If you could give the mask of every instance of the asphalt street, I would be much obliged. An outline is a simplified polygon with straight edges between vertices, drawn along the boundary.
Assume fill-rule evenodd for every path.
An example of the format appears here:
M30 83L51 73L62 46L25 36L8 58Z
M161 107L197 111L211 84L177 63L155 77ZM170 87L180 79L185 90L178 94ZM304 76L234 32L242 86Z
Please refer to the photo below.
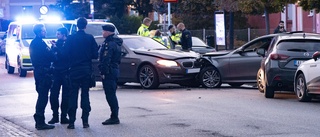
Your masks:
M0 56L0 136L9 137L21 136L25 137L34 136L52 137L69 136L86 137L90 136L101 137L192 137L204 136L225 137L312 137L318 137L320 133L320 120L319 115L320 111L318 99L308 103L298 102L294 95L290 93L282 93L276 94L275 99L265 99L263 95L255 88L248 86L243 86L240 88L232 88L227 85L223 85L222 88L215 89L193 88L180 87L174 84L169 84L161 85L159 89L153 90L148 90L142 89L138 84L130 83L120 87L117 92L120 108L120 116L121 124L105 126L100 123L110 116L110 111L103 92L101 83L97 83L97 87L91 89L90 94L90 98L92 109L89 119L90 128L86 129L82 128L81 115L81 109L78 108L77 115L77 119L75 124L76 128L72 130L66 128L68 125L55 124L55 129L42 131L39 131L34 128L34 121L32 116L35 110L35 104L37 96L34 86L33 73L29 71L26 78L20 78L16 73L11 75L7 74L4 68L4 57ZM51 119L52 114L49 103L45 111L46 121Z

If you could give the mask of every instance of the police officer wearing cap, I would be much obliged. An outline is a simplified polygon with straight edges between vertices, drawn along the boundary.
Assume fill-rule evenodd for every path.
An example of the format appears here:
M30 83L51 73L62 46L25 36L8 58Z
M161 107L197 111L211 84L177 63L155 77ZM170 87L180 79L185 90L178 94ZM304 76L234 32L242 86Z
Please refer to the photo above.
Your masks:
M89 89L91 86L90 81L91 83L91 76L93 72L92 69L92 59L98 59L98 46L92 34L87 34L85 31L87 24L86 18L82 17L77 20L77 24L78 30L76 33L69 36L66 41L65 46L66 55L68 55L69 59L70 66L69 71L71 87L69 98L69 107L68 111L69 121L68 129L74 129L75 127L74 123L76 119L76 112L78 105L78 101L79 89L81 89L81 100L82 116L82 120L83 128L88 128L89 126L88 120L91 109L89 98Z
M34 115L33 116L36 122L35 127L38 130L52 129L55 127L52 125L47 125L45 122L45 115L44 117L45 108L48 102L48 96L50 87L51 88L52 84L52 80L51 63L56 59L54 54L54 50L53 50L47 45L45 41L43 41L43 37L44 39L46 34L46 29L44 25L42 24L36 24L33 28L33 32L35 33L36 37L31 41L29 49L31 61L34 68L34 75L36 90L38 94L38 96L36 104L36 111Z
M116 94L118 75L119 77L119 66L121 59L121 46L123 42L123 40L116 35L114 34L115 28L113 25L106 25L102 26L103 31L102 34L105 39L105 40L100 48L99 52L100 56L99 61L99 68L102 79L103 86L106 98L111 110L111 115L109 119L106 120L101 124L106 125L119 124L120 122L119 117L118 119L119 107L118 102Z

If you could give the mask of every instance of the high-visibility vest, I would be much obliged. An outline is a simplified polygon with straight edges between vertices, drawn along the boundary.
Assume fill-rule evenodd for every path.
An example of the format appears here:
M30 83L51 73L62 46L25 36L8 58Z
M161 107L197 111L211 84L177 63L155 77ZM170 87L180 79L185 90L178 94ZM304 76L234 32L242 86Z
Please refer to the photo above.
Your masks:
M150 32L148 28L149 27L143 24L142 23L137 32L137 35L148 37L150 36Z

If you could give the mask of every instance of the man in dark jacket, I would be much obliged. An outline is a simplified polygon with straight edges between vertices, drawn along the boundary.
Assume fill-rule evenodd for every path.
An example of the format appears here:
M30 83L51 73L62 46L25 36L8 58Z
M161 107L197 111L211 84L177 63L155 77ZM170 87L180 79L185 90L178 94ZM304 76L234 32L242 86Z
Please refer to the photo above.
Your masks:
M280 21L278 26L277 27L274 31L274 34L278 33L282 33L286 32L286 29L284 27L284 21Z
M61 119L60 123L62 124L66 124L70 121L67 118L68 105L69 91L69 76L68 72L69 66L68 58L64 55L62 53L64 49L65 42L67 38L68 34L68 32L67 28L59 28L56 33L58 40L56 41L58 42L52 41L52 47L54 47L57 60L53 62L53 83L52 87L50 91L50 100L51 108L53 112L53 118L47 123L51 124L58 123L59 121L59 96L61 85L62 87L62 91L61 112Z
M118 101L116 96L117 82L119 74L119 65L121 61L121 51L122 39L118 37L114 34L115 27L111 25L104 25L103 27L102 25L103 33L103 37L106 39L100 48L99 53L100 53L100 57L99 61L100 61L99 67L102 78L103 87L105 92L106 98L111 110L111 115L109 119L108 119L101 123L104 125L120 124L120 121L118 117L119 108Z
M55 56L53 50L43 41L43 37L44 39L46 34L46 29L44 25L42 24L37 24L33 26L33 30L36 36L32 41L29 48L30 56L34 70L34 76L36 88L37 94L38 92L38 98L36 104L36 112L34 115L35 123L36 121L35 128L38 130L53 129L54 127L55 126L45 124L45 118L44 114L46 105L47 105L48 99L48 94L52 84L52 79L51 64L55 59Z
M186 29L184 23L179 23L177 26L178 29L181 33L182 31L182 33L179 44L181 44L182 50L187 51L192 50L192 36L190 31Z
M76 119L76 113L78 101L78 96L79 90L81 87L81 99L82 117L83 128L88 128L89 126L88 119L91 108L89 98L89 92L92 70L92 59L98 59L98 46L93 36L90 34L85 33L84 29L85 31L87 24L87 20L82 17L77 20L77 26L79 30L74 34L68 37L65 45L67 54L70 60L70 76L71 86L69 102L69 108L68 112L69 118L69 122L68 129L74 129L74 123Z

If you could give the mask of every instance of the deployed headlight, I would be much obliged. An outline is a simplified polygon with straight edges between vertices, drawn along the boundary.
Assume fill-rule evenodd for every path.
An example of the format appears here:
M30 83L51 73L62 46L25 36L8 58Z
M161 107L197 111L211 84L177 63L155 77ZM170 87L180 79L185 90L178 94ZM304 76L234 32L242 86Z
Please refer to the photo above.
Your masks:
M175 61L167 60L158 60L157 63L162 66L169 67L177 67L178 65Z

